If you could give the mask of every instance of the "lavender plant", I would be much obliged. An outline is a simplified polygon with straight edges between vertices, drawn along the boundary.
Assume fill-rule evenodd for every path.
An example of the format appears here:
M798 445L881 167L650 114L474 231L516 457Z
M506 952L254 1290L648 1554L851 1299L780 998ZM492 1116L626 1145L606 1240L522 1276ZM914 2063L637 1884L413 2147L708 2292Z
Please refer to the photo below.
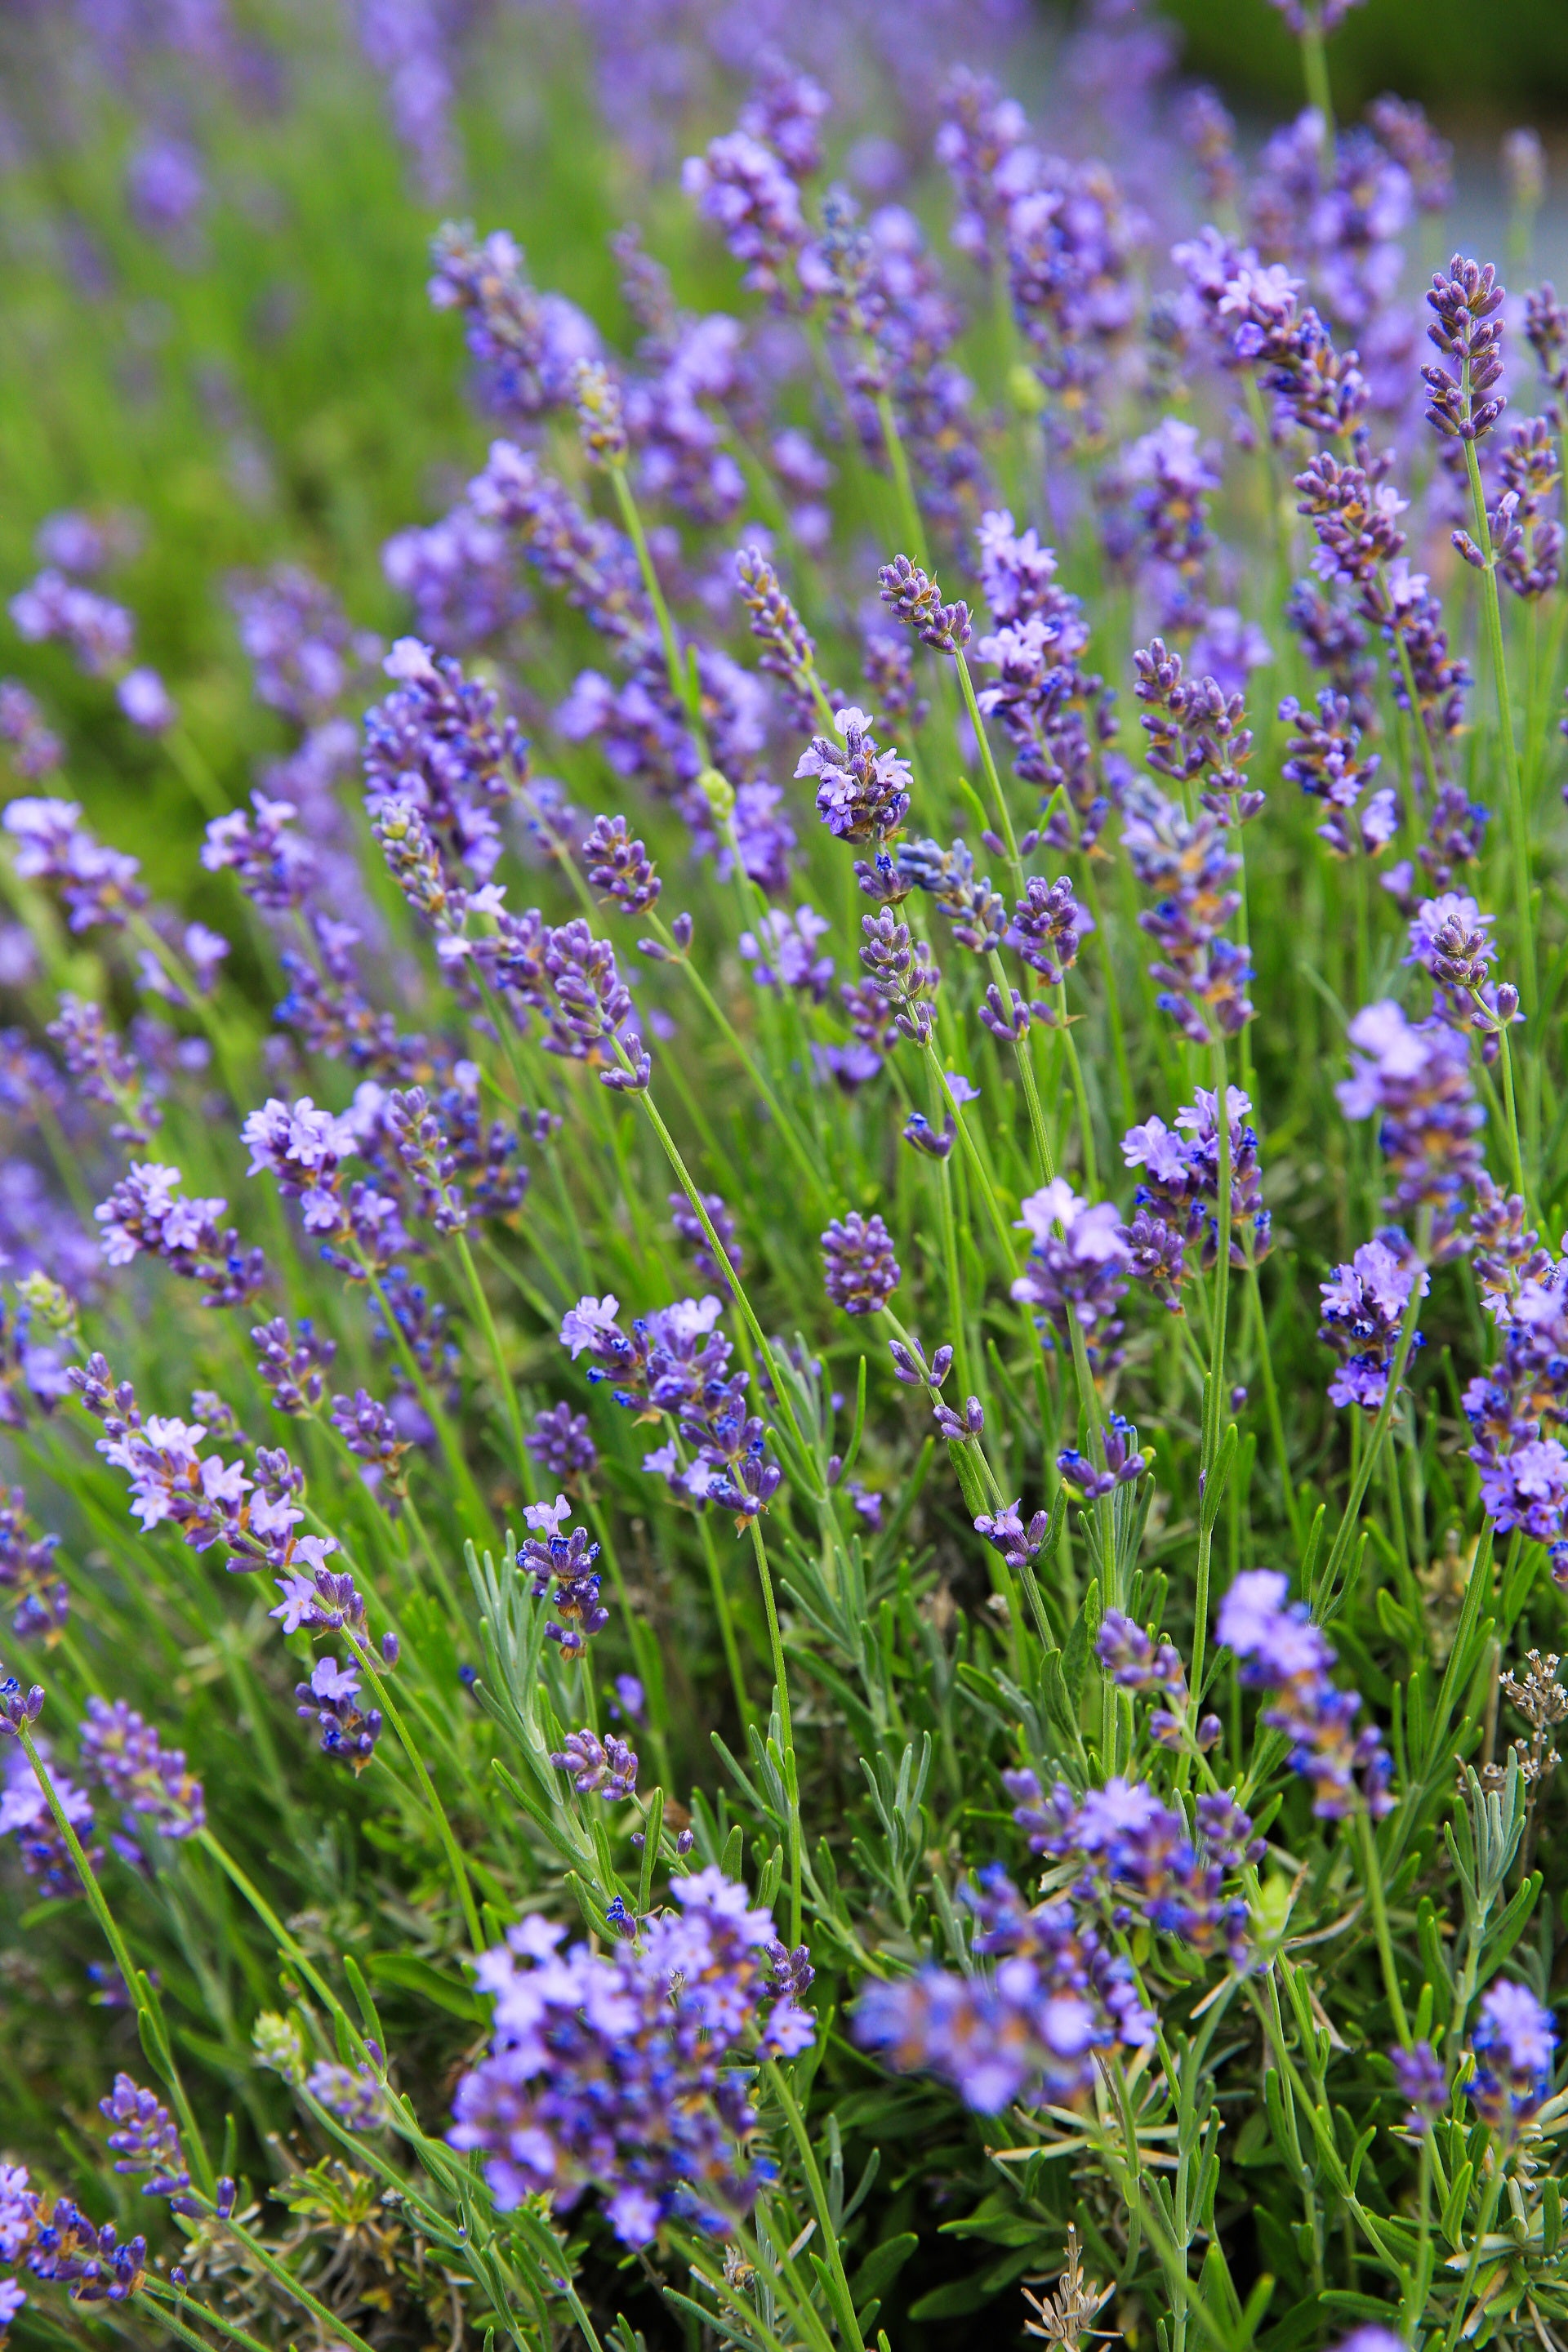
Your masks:
M1568 2340L1556 1760L1568 1534L1568 1127L1562 1040L1564 315L1546 285L1510 307L1491 258L1458 252L1420 296L1405 245L1452 201L1444 142L1397 99L1336 124L1325 42L1347 6L1291 0L1310 103L1251 161L1137 7L1098 6L1068 39L1047 120L980 70L972 12L804 9L788 56L698 10L609 11L577 11L625 153L679 164L683 230L662 200L555 289L493 217L398 248L445 390L445 514L398 512L379 596L245 524L213 675L163 659L129 524L110 507L53 511L7 584L17 678L0 683L0 1603L1 2340L367 2351L510 2338L523 2352L931 2352L972 2340L1152 2343L1163 2352L1434 2352ZM75 67L146 94L127 200L163 270L226 282L200 130L258 68L217 1L185 12L184 111L152 20L84 10ZM457 193L466 13L377 0L357 28L421 190ZM562 93L582 64L531 14L527 60ZM215 762L192 730L247 691L258 708ZM1542 151L1515 142L1509 164L1527 233ZM876 58L895 140L856 111Z

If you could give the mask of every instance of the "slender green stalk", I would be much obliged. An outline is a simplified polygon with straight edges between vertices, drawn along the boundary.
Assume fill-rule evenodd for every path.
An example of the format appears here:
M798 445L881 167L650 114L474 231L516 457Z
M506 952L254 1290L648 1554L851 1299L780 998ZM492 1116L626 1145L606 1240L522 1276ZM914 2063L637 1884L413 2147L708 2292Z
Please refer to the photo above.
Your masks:
M459 1231L452 1236L494 1369L513 1446L519 1477L526 1492L531 1481L531 1460L516 1387L508 1369L489 1302L479 1277L466 1234Z
M408 1729L374 1664L367 1643L356 1646L355 1655L370 1681L382 1711L390 1723L413 1769L447 1859L474 1952L483 1951L485 1942L465 1860L426 1767L410 1736Z
M56 1789L26 1719L14 1727L77 1872L89 1902L110 1948L139 2021L154 2049L148 2052L173 2099L195 2183L204 2195L212 2195L216 2178L199 2126L177 2069L159 1997L147 1974L136 1968L91 1864Z
M1201 1483L1212 1475L1217 1459L1224 1416L1226 1354L1232 1222L1232 1158L1226 1051L1223 1034L1213 1040L1213 1066L1218 1161L1216 1178L1216 1244L1209 1360L1205 1404ZM1206 1643L1213 1533L1218 1516L1211 1513L1199 1531L1194 1615L1191 1685L1194 1702L1201 1702Z
M1305 0L1300 41L1308 101L1321 118L1320 169L1323 189L1332 188L1337 172L1336 129L1319 0Z
M1357 1803L1356 1815L1367 1893L1391 2015L1401 2047L1408 2051L1411 2045L1410 2030L1399 1986L1373 1827L1364 1803Z
M763 2069L768 2083L783 2109L805 2171L828 2266L832 2273L847 2342L858 2352L865 2352L864 2340L857 2320L837 2234L835 2231L823 2179L800 2106L777 2060L767 2060Z
M1502 770L1508 803L1519 940L1519 984L1526 1014L1533 1013L1539 1000L1531 893L1529 826L1514 730L1497 573L1497 562L1475 441L1468 437L1463 444L1471 494L1475 536L1482 555L1482 592L1499 718ZM1464 370L1468 393L1468 362Z
M1474 2237L1457 2302L1442 2341L1441 2352L1455 2352L1464 2330L1465 2316L1479 2272L1484 2242L1492 2226L1506 2177L1500 2154L1493 2148L1494 2168L1480 2203Z
M788 1835L791 1895L791 1928L789 1940L792 1948L800 1942L802 1921L802 1837L797 1763L795 1751L786 1663L769 1562L758 1519L753 1517L749 1523L767 1621L780 1718L788 1813Z

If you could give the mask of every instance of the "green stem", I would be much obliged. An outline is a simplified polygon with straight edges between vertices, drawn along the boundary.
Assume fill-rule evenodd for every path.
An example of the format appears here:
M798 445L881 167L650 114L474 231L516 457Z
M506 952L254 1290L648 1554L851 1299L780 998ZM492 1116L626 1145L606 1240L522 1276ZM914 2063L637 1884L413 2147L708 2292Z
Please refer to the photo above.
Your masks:
M356 1657L368 1676L381 1709L391 1725L414 1771L447 1858L474 1953L483 1951L485 1943L465 1861L430 1775L372 1658L368 1643L356 1644Z
M636 551L644 586L659 631L671 693L680 709L686 712L704 768L711 763L700 709L695 708L690 681L687 674L677 632L654 565L637 501L623 463L610 467L611 480L623 521Z
M1479 2271L1484 2242L1491 2227L1504 2182L1502 2163L1494 2151L1494 2170L1482 2200L1474 2239L1458 2299L1442 2343L1442 2352L1454 2352L1463 2332L1464 2318Z
M758 1520L754 1517L749 1522L767 1621L776 1688L784 1755L784 1768L788 1810L788 1833L791 1889L791 1928L789 1941L792 1948L800 1943L802 1922L802 1838L797 1766L794 1743L786 1664L770 1567Z
M1475 440L1468 437L1463 443L1470 488L1476 539L1484 557L1482 571L1483 593L1499 717L1504 780L1508 796L1519 938L1520 987L1527 1015L1534 1012L1538 1001L1531 895L1528 823L1509 688L1496 560ZM1465 369L1465 390L1468 391L1468 362Z
M453 1236L458 1256L472 1298L500 1389L503 1405L515 1453L519 1477L526 1492L530 1484L530 1458L516 1387L508 1371L491 1307L479 1275L465 1232L458 1232Z
M955 648L954 658L959 681L996 813L1016 888L1021 898L1026 887L1021 858L1005 796L976 698L969 669L962 648Z
M1205 1481L1213 1473L1218 1454L1223 1419L1232 1218L1232 1160L1226 1054L1224 1035L1213 1039L1213 1066L1218 1162L1216 1180L1216 1254L1202 1453L1202 1473ZM1206 1528L1200 1523L1196 1571L1191 1683L1194 1703L1201 1703L1206 1641L1213 1536L1218 1513L1210 1513Z
M1303 13L1300 44L1305 84L1309 103L1319 113L1321 124L1320 168L1324 193L1333 188L1337 166L1335 122L1321 16L1318 7L1310 0Z
M1283 1423L1258 1266L1249 1253L1248 1280L1258 1345L1258 1359L1265 1393L1266 1412L1278 1465L1286 1512L1294 1549L1300 1558L1301 1539L1298 1501L1291 1477L1288 1444Z
M136 1968L83 1847L59 1798L26 1720L16 1724L16 1732L78 1873L90 1906L108 1943L142 2032L156 2050L148 2053L173 2098L198 2189L208 2197L214 2192L216 2176L198 2125L174 2062L161 2002L149 1979Z
M864 2339L858 2326L821 2172L801 2110L776 2060L768 2060L763 2071L784 2111L802 2161L840 2308L840 2325L855 2352L865 2352Z
M1402 2049L1409 2050L1412 2037L1399 1987L1374 1832L1365 1804L1357 1804L1357 1819L1369 1901L1390 2011Z

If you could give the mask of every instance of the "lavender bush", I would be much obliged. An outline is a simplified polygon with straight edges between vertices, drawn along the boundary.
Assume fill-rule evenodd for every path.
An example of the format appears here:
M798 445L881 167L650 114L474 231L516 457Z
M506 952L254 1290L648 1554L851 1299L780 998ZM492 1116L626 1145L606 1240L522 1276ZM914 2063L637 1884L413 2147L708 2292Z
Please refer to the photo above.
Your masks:
M436 230L423 345L454 383L442 513L400 514L378 591L328 578L258 521L199 583L273 752L136 605L148 519L91 498L45 515L8 587L13 677L1 683L0 1756L1 2340L279 2347L928 2352L976 2341L1373 2352L1568 2342L1558 2043L1560 1633L1568 1587L1568 1202L1563 558L1568 310L1460 250L1419 289L1417 251L1448 252L1449 153L1419 110L1393 98L1337 126L1325 43L1349 0L1289 5L1311 103L1249 154L1215 93L1183 86L1166 27L1105 0L1061 43L1044 121L993 78L1026 30L1006 9L606 10L514 25L530 68L585 122L584 49L647 215L551 289L494 216ZM41 94L130 109L125 218L169 283L227 284L226 110L289 124L287 26L257 42L207 2L16 28L38 171L73 172L81 126ZM482 175L483 12L375 0L353 22L417 200L447 203ZM1513 256L1527 264L1543 152L1512 137Z

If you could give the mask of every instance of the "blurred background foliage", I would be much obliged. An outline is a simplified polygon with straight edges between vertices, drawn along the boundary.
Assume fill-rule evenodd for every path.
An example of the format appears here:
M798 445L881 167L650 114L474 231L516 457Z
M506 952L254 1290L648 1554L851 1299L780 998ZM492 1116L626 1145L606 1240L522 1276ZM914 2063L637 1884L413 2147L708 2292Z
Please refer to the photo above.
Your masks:
M1524 119L1545 130L1548 120L1568 118L1568 6L1563 0L1375 0L1352 13L1331 37L1331 67L1337 104L1349 116L1385 89L1419 100L1451 131ZM1237 103L1273 114L1300 106L1300 60L1298 44L1270 0L1164 0L1163 12L1187 36L1184 61L1190 72L1213 81Z

